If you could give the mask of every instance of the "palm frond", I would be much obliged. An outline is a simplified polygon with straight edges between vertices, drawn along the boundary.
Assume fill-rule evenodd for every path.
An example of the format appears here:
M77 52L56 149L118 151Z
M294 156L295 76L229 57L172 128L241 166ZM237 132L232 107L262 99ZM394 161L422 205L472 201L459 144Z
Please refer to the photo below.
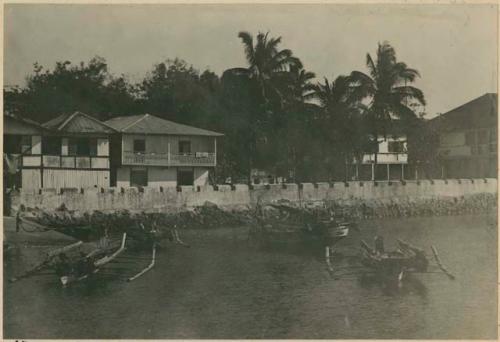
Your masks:
M252 65L255 63L255 56L253 42L253 38L251 34L247 32L243 31L239 32L238 36L242 41L244 45L245 53L246 58L249 64Z
M418 101L421 105L426 105L426 101L423 92L419 89L415 87L411 86L398 86L400 87L395 87L394 86L393 91L399 102L403 102L406 100L414 100Z

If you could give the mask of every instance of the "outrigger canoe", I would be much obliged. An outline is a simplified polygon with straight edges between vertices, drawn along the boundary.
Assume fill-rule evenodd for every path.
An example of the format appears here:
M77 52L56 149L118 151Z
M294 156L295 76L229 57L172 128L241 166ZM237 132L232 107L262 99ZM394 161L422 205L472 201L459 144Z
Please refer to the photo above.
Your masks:
M405 272L426 272L429 264L429 262L423 250L401 240L398 240L398 249L396 250L387 252L383 251L378 251L370 247L365 241L361 241L361 247L363 248L362 261L363 265L376 271L380 276L392 278L397 276L397 279L401 280Z
M125 250L126 233L124 233L122 239L120 247L110 254L110 249L97 249L86 255L82 255L75 260L71 260L64 254L59 254L59 260L55 265L56 274L59 278L62 285L65 286L71 283L83 280L96 273L99 272L100 268L113 260Z

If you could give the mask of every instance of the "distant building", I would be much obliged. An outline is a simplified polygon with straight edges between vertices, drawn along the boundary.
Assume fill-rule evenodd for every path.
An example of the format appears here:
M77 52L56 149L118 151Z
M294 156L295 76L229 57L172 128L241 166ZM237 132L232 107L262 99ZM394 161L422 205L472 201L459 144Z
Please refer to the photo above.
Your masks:
M443 178L468 178L497 177L498 160L497 155L497 93L488 93L432 119L429 123L434 131L439 135L438 157L441 165Z
M216 138L222 134L164 120L148 114L115 118L106 122L102 122L84 113L76 112L61 115L43 124L8 114L4 114L4 180L5 188L37 189L42 188L67 188L151 186L203 185L207 184L209 171L215 167L217 150Z
M350 180L400 180L405 178L408 172L407 168L408 162L407 137L401 128L401 126L397 120L393 120L389 132L385 135L379 135L377 139L377 154L374 151L363 154L361 160L355 163Z
M4 154L4 167L9 164L11 160L15 160L18 170L17 186L25 189L86 187L109 186L110 165L109 160L109 136L115 131L110 127L89 115L79 112L61 115L41 125L33 121L19 118L4 114L4 138L5 146L4 153L12 156L18 155L16 159L6 159Z
M208 184L209 171L216 166L217 140L222 134L165 120L149 114L117 117L104 122L113 128L119 133L113 139L111 145L111 160L112 166L111 185L121 187L137 186L164 187L182 185L204 185Z
M3 139L3 169L4 189L11 188L18 188L22 187L22 162L23 156L41 155L41 144L42 136L46 133L46 129L37 122L6 113L4 116L3 128L4 134Z

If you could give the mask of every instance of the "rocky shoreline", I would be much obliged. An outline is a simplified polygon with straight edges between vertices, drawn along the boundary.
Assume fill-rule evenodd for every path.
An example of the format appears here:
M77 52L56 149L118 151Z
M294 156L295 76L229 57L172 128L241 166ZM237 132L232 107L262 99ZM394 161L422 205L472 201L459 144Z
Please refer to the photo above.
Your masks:
M210 202L206 201L204 205L173 213L157 212L133 212L126 210L111 212L94 211L90 213L84 213L68 210L64 205L54 211L47 211L34 208L25 208L22 215L26 218L43 226L52 227L90 226L103 229L116 229L142 224L148 231L152 227L166 227L178 229L205 229L228 226L252 225L257 223L257 213L256 208L237 209L228 209L222 208ZM299 204L288 201L277 201L279 203L309 211L314 210L320 213L329 212L348 220L361 220L375 218L388 218L471 214L494 213L497 209L497 196L493 194L475 194L469 196L445 198L429 198L392 201L388 202L374 201L324 202L303 202Z

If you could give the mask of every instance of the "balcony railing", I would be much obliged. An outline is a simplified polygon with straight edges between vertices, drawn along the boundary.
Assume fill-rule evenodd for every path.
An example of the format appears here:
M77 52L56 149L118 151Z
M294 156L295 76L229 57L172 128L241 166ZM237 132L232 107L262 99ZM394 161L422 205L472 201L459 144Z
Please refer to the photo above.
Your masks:
M125 165L139 165L162 166L215 166L216 162L216 154L208 152L182 153L174 154L170 153L140 153L129 151L125 151L123 154L123 158L122 163Z
M406 153L390 153L384 152L386 153L378 153L377 156L377 163L386 164L407 164L408 162L408 154ZM365 164L370 164L375 162L375 154L364 154L363 157L362 163Z
M26 167L44 167L53 168L98 169L109 169L109 157L105 156L70 156L48 155L25 155L22 160L23 166Z

